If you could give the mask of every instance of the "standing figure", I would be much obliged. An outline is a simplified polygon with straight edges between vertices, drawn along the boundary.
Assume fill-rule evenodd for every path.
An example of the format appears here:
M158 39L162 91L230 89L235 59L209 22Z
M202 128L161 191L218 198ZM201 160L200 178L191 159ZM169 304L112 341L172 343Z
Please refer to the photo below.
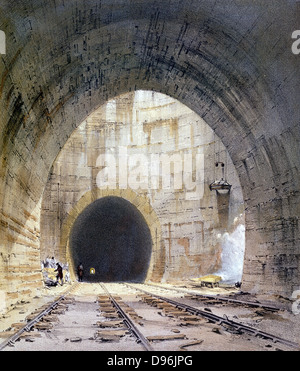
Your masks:
M83 278L83 266L81 262L80 263L77 268L78 280L80 282L82 282Z
M56 272L58 272L56 277L57 281L56 282L60 281L59 280L61 281L61 285L63 285L63 269L59 263L56 264L57 267L55 271Z

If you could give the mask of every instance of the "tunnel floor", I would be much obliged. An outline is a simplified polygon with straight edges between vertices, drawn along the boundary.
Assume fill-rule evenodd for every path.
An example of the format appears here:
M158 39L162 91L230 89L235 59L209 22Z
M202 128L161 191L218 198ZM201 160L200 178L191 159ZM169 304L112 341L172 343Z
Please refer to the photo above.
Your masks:
M143 216L135 206L128 201L120 197L108 196L97 200L85 208L76 220L72 228L70 238L70 248L74 267L76 271L79 264L82 264L84 269L83 281L88 282L121 282L125 281L134 282L143 282L146 277L149 266L152 248L152 242L149 228Z
M173 317L162 315L162 310L154 306L150 306L141 300L141 296L131 290L126 289L122 284L111 283L106 285L109 290L115 297L122 298L123 305L127 305L143 318L143 326L139 327L146 336L184 334L184 338L177 340L165 340L152 343L155 350L177 351L182 350L193 350L197 351L206 350L266 350L271 351L282 350L283 346L254 336L237 334L226 331L226 328L200 320L198 324L182 326L181 319L177 320ZM4 350L8 351L53 350L59 351L64 350L99 350L103 351L140 350L136 341L128 335L115 342L97 341L94 335L96 331L103 331L96 326L99 321L106 322L99 311L98 298L104 293L99 284L91 283L81 283L67 296L74 300L69 306L67 311L59 316L58 321L53 321L53 327L48 331L35 331L35 336L30 333L24 338ZM257 309L242 308L235 305L217 306L212 303L204 303L205 307L214 313L222 316L225 312L228 318L254 325L262 330L290 338L298 339L299 329L299 323L297 317L285 310L281 311L276 314L270 313L258 313ZM32 310L63 293L72 286L66 285L54 287L47 291L47 295L36 298L31 302L20 304L10 312L6 318L0 318L0 333L14 321L22 321L21 316L26 317ZM215 295L220 294L238 293L235 288L217 288L213 289L198 288L199 293ZM188 297L183 298L182 293L169 292L168 296L175 300L185 301L191 305L201 307L201 303L197 303ZM179 288L183 285L163 285L167 288ZM187 344L188 348L180 349ZM181 282L187 287L187 282ZM261 301L262 297L255 296ZM144 285L136 285L143 288Z

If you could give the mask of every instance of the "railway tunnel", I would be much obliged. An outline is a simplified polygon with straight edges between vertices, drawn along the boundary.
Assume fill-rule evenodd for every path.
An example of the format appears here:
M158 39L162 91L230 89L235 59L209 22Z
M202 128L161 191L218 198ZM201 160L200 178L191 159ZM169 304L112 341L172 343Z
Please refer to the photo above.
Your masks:
M57 1L46 5L41 1L3 1L0 6L0 29L5 33L5 49L0 56L0 146L1 150L0 183L1 207L0 275L1 311L25 297L32 297L44 290L40 261L51 255L75 268L80 259L90 268L95 254L103 263L94 267L104 280L144 280L176 282L205 274L222 272L222 261L235 266L233 254L236 238L244 246L241 267L243 289L255 293L267 293L289 297L299 288L299 122L298 85L299 56L293 52L291 35L297 28L298 3L277 1L271 3L240 1L165 2L147 1L115 3L92 1ZM93 251L100 241L110 240L115 233L112 263L116 269L129 260L130 274L125 277L105 271L104 260L105 245L87 261L83 249ZM98 223L91 209L110 200L118 201L109 215L100 210L102 221ZM222 195L208 186L222 178L233 187ZM108 221L115 214L117 233L109 232ZM132 245L133 253L125 252ZM94 221L98 229L94 236ZM142 268L134 273L135 266Z
M108 196L95 201L85 209L76 220L71 230L70 243L70 249L72 253L73 262L81 263L85 268L86 272L84 276L85 281L106 282L144 282L147 274L151 254L152 244L150 231L141 213L130 203L122 198Z
M137 270L141 269L140 280L165 281L185 280L207 274L223 271L225 280L232 283L241 280L245 245L244 233L238 238L234 237L238 230L244 230L245 221L243 196L240 183L231 159L222 142L202 119L190 109L171 97L152 91L139 90L133 93L127 93L110 100L89 116L72 134L54 163L45 189L41 206L41 257L54 256L69 257L73 269L82 261L88 273L92 267L96 274L86 275L86 280L101 279L105 281L130 279L130 270L135 277ZM210 183L224 179L230 179L230 189L210 190ZM102 268L93 266L98 259L104 263ZM226 245L226 239L231 238L230 250Z

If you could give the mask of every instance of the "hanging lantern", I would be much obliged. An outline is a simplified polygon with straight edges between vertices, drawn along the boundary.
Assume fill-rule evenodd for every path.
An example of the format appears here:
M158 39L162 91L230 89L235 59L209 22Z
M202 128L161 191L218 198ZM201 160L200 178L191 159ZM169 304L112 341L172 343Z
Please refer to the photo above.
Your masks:
M224 168L225 166L223 162L216 162L216 166L217 168L220 164L222 168L222 172L223 178L222 176L221 180L215 181L209 185L210 190L212 191L214 190L221 193L229 193L232 186L233 185L229 184L225 179L224 181Z
M231 186L231 184L230 184L222 178L221 180L217 181L215 181L209 185L210 190L213 191L213 190L218 191L223 191L230 192Z

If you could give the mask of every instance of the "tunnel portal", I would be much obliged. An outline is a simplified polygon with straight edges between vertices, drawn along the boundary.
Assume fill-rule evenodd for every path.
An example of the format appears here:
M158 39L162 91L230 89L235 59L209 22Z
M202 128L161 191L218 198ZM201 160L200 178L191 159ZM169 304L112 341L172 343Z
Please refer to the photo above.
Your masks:
M96 282L123 282L121 281L142 282L145 280L149 266L152 248L152 242L150 230L143 216L137 208L128 201L120 197L112 196L107 196L95 201L85 208L75 221L70 234L70 247L71 255L75 269L81 262L84 268L84 274L83 281Z

